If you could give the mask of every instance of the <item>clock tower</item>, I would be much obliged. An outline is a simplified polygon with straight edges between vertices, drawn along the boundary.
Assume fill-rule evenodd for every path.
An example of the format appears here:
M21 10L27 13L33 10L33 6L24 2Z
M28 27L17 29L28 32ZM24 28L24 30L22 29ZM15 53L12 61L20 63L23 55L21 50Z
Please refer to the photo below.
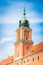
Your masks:
M31 30L29 22L26 17L25 8L24 9L23 17L19 22L19 27L16 31L16 41L14 45L14 59L15 65L22 65L22 60L23 58L26 54L32 45L33 44L32 39L32 28Z

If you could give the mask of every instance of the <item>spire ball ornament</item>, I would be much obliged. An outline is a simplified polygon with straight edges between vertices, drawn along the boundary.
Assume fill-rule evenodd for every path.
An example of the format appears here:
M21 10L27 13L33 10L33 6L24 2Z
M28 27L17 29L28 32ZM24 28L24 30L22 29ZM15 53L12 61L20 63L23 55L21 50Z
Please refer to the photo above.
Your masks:
M25 8L24 6L24 11L23 15L25 16L26 15Z

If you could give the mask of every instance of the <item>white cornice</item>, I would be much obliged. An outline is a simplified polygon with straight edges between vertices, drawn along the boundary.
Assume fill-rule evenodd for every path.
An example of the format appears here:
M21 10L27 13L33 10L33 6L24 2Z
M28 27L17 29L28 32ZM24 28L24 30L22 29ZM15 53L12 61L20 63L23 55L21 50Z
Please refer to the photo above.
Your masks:
M33 41L31 40L27 40L24 39L20 40L14 43L14 45L21 42L25 42L23 41L33 44Z
M23 58L23 56L19 57L18 57L13 60L16 61Z

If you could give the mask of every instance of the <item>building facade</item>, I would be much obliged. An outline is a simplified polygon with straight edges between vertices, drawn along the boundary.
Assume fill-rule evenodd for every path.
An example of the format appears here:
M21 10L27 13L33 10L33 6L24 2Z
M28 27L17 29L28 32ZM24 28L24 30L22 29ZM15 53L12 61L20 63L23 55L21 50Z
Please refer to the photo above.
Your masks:
M26 17L25 9L24 7L24 11L22 20L19 21L19 27L16 31L16 42L14 44L14 55L10 57L9 57L1 62L0 61L0 65L43 65L43 42L38 43L40 44L34 45L33 46L32 35L32 28L31 30L29 22Z

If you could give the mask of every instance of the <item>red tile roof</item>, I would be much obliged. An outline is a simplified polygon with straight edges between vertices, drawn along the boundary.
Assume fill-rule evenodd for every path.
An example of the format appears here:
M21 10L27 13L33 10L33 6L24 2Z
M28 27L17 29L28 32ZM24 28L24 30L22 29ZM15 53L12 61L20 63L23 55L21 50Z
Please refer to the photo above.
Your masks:
M9 57L5 59L1 62L0 61L0 65L6 65L13 61L14 57L15 56L10 56L12 57Z
M34 54L38 52L43 51L43 42L38 43L40 44L32 45L29 51L28 50L28 54L27 52L25 56L30 56L28 55Z
M27 52L29 53L26 53L25 57L30 55L33 54L37 53L38 52L43 51L43 42L40 42L40 43L36 45L32 45L29 51ZM9 57L5 59L1 62L0 61L0 65L6 65L13 61L14 60L14 56L10 56L12 57Z

